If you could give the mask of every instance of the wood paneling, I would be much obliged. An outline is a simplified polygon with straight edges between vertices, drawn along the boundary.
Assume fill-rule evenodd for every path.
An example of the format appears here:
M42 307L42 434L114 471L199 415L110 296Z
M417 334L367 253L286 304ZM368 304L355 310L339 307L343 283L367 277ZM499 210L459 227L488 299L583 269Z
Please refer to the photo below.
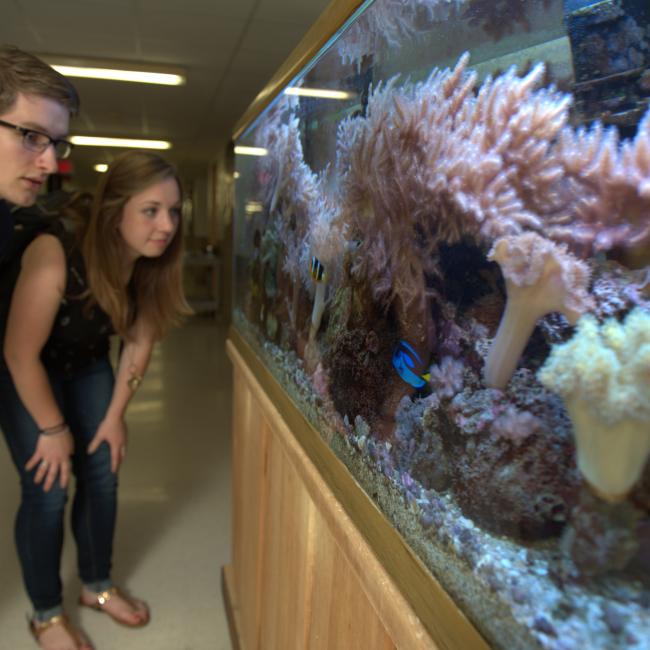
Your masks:
M262 501L265 497L266 481L265 476L266 470L267 436L260 408L255 403L252 395L241 373L235 370L233 392L233 430L239 433L233 437L233 468L236 476L233 482L233 544L232 549L234 586L236 590L242 634L241 644L243 648L257 648L260 613L262 554L264 546L264 526Z
M317 650L328 650L332 648L370 648L380 650L390 650L396 647L387 632L384 625L361 587L357 575L329 532L323 519L319 517L313 552L314 575L311 602L310 623L306 642L302 647Z
M308 522L312 505L306 492L297 475L289 463L277 439L273 437L269 446L269 455L265 514L266 542L263 551L262 592L262 609L261 624L263 643L260 647L276 650L304 647L302 643L309 578L309 557L310 551Z

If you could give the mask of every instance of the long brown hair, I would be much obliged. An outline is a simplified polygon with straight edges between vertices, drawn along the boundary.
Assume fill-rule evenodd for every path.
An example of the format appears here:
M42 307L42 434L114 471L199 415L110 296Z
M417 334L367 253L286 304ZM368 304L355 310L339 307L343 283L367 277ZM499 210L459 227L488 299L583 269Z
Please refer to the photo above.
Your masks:
M94 200L89 222L81 234L81 247L87 272L90 295L109 316L117 333L125 339L137 316L142 315L156 338L160 338L173 326L180 324L184 316L192 313L184 297L182 282L182 227L180 223L172 240L162 255L154 258L141 257L137 259L128 285L124 286L123 274L124 242L119 230L125 204L134 195L163 180L175 178L182 196L182 187L175 168L156 153L142 151L128 151L117 156L101 179Z

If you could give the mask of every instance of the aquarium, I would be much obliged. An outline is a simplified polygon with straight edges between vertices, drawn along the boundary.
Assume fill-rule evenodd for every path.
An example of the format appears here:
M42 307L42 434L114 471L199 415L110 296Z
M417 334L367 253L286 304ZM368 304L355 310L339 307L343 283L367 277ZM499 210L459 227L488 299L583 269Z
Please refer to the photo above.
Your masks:
M363 4L237 140L233 323L356 480L489 643L496 648L602 649L650 647L650 76L650 6L646 0L376 0Z

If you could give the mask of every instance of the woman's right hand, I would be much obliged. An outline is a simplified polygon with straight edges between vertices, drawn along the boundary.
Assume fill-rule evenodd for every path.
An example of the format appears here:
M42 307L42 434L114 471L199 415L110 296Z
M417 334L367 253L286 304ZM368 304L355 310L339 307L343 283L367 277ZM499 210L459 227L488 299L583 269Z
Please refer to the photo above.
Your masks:
M50 490L58 475L61 488L65 489L69 481L71 472L71 458L74 448L74 441L68 428L63 432L52 435L40 435L37 443L36 450L25 466L26 470L30 471L38 466L33 480L38 484L44 481L43 488L46 493Z

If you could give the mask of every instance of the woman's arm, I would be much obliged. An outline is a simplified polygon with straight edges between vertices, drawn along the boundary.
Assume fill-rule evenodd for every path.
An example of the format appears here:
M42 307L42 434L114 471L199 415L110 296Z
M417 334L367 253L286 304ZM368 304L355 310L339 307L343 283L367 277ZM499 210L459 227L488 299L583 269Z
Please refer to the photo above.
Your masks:
M119 361L114 389L110 404L104 419L88 448L88 453L94 453L104 440L109 446L111 451L111 469L116 473L126 453L127 437L127 429L124 420L124 415L128 404L144 375L148 366L154 342L153 328L149 327L143 318L138 318L131 330L129 340L124 344Z
M21 271L13 294L4 343L4 356L17 391L25 407L41 431L54 428L63 423L64 419L53 394L46 371L40 359L41 351L49 336L63 296L66 279L66 263L63 248L59 240L50 234L37 237L23 253ZM65 428L54 435L39 435L36 450L25 466L28 471L40 464L35 476L35 482L40 483L45 477L44 490L48 492L58 475L62 487L66 487L70 474L70 456L73 450L73 443L71 433Z

